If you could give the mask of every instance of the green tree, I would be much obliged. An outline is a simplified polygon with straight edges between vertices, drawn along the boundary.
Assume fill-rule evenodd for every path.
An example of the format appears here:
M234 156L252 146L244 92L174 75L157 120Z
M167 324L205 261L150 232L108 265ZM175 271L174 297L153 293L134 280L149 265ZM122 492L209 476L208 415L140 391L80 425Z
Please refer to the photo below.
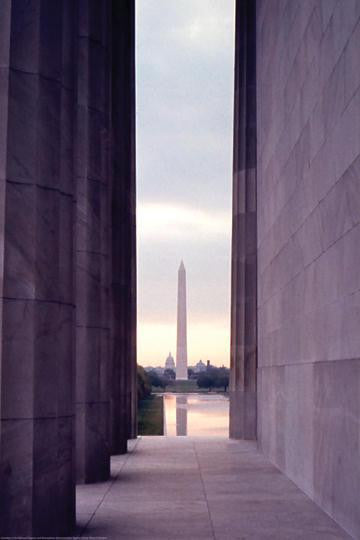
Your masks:
M151 384L147 373L144 369L143 367L138 365L137 368L137 387L138 399L139 401L146 398L150 396L151 392Z
M211 373L205 372L201 373L200 373L197 379L197 386L200 388L206 388L210 390L210 389L214 387L214 382L215 382L214 378Z
M176 375L174 370L170 368L166 368L164 372L164 378L170 380L175 380Z
M224 388L224 392L226 392L228 388L229 384L229 369L224 367L222 367L218 369L218 386Z
M214 388L218 388L222 387L226 392L229 384L229 369L224 367L220 368L217 368L213 366L208 366L206 371L199 374L197 380L197 384L199 388L207 388L210 390Z
M157 388L165 388L166 384L166 382L162 376L161 378L155 370L149 370L151 371L147 372L151 386L153 386Z

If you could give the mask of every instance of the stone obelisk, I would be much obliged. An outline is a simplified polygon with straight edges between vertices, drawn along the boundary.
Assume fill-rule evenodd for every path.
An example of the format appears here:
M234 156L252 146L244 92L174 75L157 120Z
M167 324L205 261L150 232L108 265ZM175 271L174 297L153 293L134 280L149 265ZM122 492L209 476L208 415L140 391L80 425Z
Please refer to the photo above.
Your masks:
M188 380L187 367L187 324L186 301L186 271L182 260L178 272L178 293L177 316L177 340L176 363L176 380Z

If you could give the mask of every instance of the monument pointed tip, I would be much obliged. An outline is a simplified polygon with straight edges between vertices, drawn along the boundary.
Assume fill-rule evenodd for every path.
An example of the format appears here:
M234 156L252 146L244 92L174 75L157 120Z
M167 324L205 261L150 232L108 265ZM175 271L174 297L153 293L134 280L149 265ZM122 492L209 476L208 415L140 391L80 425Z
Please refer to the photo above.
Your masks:
M185 269L185 267L182 259L180 265L179 269Z

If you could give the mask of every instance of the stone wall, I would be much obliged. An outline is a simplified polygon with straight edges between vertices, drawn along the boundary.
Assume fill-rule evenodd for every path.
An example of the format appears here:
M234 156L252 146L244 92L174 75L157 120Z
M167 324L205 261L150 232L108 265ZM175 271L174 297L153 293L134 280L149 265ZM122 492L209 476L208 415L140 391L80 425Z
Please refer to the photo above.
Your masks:
M356 0L257 0L257 108L258 282L258 439L263 452L351 534L360 537L360 270L360 78L359 61L360 39L360 2Z

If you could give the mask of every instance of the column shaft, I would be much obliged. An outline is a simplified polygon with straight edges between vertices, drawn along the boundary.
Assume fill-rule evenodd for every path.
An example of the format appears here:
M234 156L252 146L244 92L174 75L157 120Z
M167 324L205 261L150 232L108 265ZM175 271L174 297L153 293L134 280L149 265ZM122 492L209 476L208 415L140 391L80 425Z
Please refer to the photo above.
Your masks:
M109 278L108 272L109 264L110 219L109 208L110 182L108 175L109 169L108 165L110 137L110 57L111 1L81 0L79 14L77 108L77 151L76 170L77 174L76 237L76 359L77 363L76 386L77 478L79 482L91 482L107 480L110 470L109 424L110 407L109 384L110 363Z
M126 452L127 439L136 436L137 428L137 417L136 332L136 224L135 161L135 8L134 0L113 3L112 80L112 113L113 159L112 214L112 310L113 316L112 339L113 352L111 414L112 453Z
M256 2L252 0L238 0L236 8L235 84L234 137L233 188L232 269L231 288L231 365L230 388L230 436L235 438L256 439L256 380L257 358L257 225L256 192L256 27L255 23L256 9Z
M0 11L0 156L1 241L0 248L1 274L0 394L1 400L0 449L0 536L54 536L71 534L75 519L75 490L73 468L74 441L73 432L74 415L73 404L74 377L73 338L74 301L73 292L73 185L74 27L76 2L65 0L61 2L3 0Z

